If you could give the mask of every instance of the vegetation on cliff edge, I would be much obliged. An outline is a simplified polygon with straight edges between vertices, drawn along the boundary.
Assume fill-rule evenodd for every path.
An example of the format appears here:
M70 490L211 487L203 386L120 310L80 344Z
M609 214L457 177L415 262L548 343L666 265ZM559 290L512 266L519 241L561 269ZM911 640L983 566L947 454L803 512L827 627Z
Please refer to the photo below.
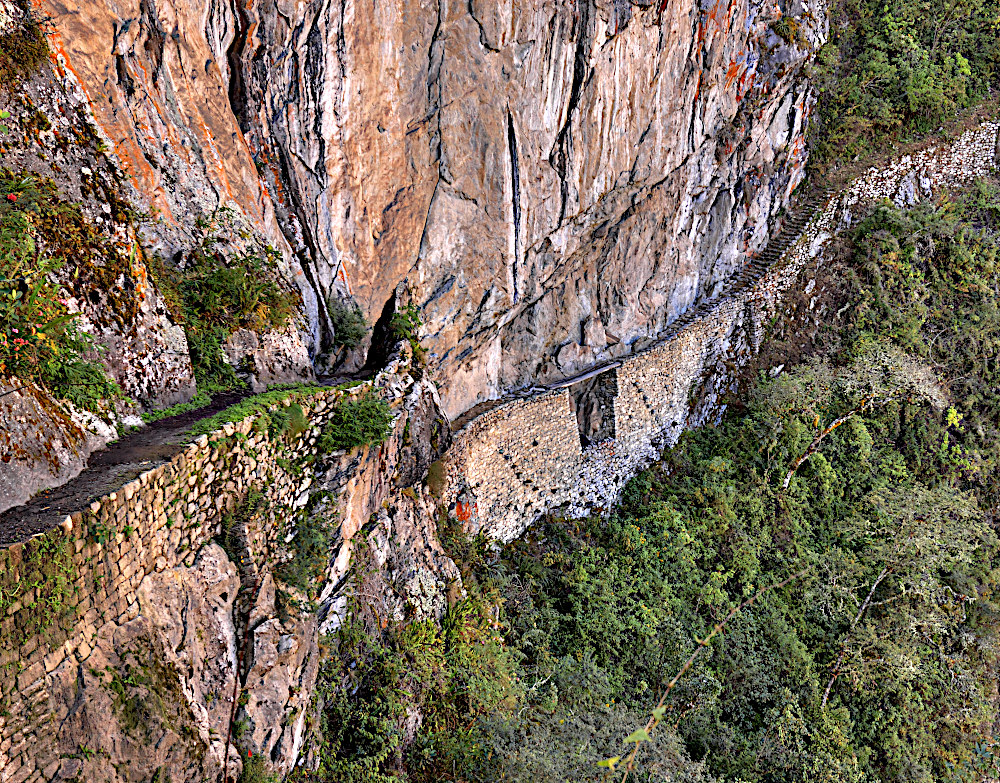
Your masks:
M201 243L176 263L155 259L151 260L151 271L175 321L183 325L198 389L208 393L245 386L223 354L223 343L240 328L257 332L283 328L293 316L300 300L297 292L291 291L282 283L276 266L281 254L269 247L258 250L238 250L240 243L249 240L249 235L238 228L234 211L222 207L211 219L199 223L204 235Z
M14 91L28 75L41 66L48 56L49 51L45 36L34 14L29 0L14 0L12 4L18 14L23 15L21 23L5 34L0 36L0 87Z
M721 425L690 433L653 468L634 480L610 517L574 521L551 518L508 547L451 540L472 598L453 605L441 630L422 623L371 636L349 621L327 665L323 760L316 781L600 780L599 760L626 754L625 736L642 726L664 685L716 622L758 590L804 573L736 614L671 693L664 722L641 747L632 781L923 781L975 779L994 761L987 742L997 717L999 544L994 513L999 498L993 472L1000 461L1000 271L996 267L1000 219L1000 194L994 184L982 184L960 202L922 205L904 214L887 205L876 208L851 236L837 293L849 303L840 326L822 334L822 349L775 379L763 376L744 392Z
M931 132L960 110L974 105L1000 88L1000 4L995 0L944 0L938 3L921 0L836 0L830 4L830 39L819 53L813 75L820 99L810 132L811 166L822 169L837 161L884 150L893 143Z
M100 410L103 402L120 394L118 386L108 379L101 364L93 360L98 349L91 337L76 326L77 314L69 311L67 296L72 283L64 271L71 263L77 268L74 279L118 275L117 270L128 258L84 217L77 206L60 199L52 182L32 174L17 174L0 168L0 377L13 377L38 383L57 396L87 410Z

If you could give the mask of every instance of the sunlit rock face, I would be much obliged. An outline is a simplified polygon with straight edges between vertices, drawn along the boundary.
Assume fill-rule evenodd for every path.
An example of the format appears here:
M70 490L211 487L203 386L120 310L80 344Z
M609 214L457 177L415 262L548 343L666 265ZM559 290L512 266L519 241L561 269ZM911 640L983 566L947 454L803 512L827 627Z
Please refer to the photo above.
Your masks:
M139 198L160 209L164 220L148 229L152 242L167 251L183 245L193 219L226 202L238 207L260 235L285 252L285 271L303 290L311 353L320 358L332 342L325 301L333 290L353 294L374 323L398 290L423 310L423 336L450 416L509 389L570 374L659 330L731 274L767 237L767 218L783 206L801 175L810 95L800 68L826 35L823 2L786 4L797 37L789 44L769 29L782 10L754 0L655 3L505 0L391 0L376 3L264 0L250 4L163 0L132 2L43 0L57 31L64 62L91 100L97 119L132 178Z
M398 282L405 280L424 315L432 360L448 369L440 377L449 414L516 385L569 373L658 330L734 270L745 252L764 243L767 217L781 207L801 173L808 91L798 69L824 35L824 7L786 9L802 20L800 44L789 46L767 27L778 15L762 3L667 3L663 10L620 2L398 2L382 3L258 3L249 10L243 126L254 146L268 151L269 175L288 189L289 222L299 227L319 284L347 287L374 318Z

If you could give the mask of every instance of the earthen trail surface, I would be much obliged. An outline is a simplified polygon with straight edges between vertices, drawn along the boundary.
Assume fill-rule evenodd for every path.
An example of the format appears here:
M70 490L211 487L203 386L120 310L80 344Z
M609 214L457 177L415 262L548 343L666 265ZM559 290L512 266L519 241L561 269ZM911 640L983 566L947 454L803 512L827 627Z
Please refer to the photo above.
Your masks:
M40 492L29 503L12 508L0 514L0 547L5 547L52 528L65 517L135 478L143 472L168 461L186 446L190 439L186 434L193 424L222 410L245 397L241 392L216 396L207 406L158 421L119 440L92 455L86 469L65 484Z

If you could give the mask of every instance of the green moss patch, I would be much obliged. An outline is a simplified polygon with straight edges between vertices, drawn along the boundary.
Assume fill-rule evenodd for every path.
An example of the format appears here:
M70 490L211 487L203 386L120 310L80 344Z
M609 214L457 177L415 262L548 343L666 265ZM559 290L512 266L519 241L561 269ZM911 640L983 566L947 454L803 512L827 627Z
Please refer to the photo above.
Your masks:
M0 37L0 88L14 90L22 83L24 79L38 69L48 58L49 50L45 36L32 11L30 4L27 0L15 0L14 6L25 14L24 22L13 31Z

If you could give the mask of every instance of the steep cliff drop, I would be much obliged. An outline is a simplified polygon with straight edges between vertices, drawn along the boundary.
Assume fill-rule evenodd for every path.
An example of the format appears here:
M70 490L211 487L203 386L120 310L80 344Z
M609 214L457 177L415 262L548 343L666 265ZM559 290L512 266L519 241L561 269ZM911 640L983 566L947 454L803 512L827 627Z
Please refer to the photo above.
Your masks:
M0 48L41 27L50 54L0 88L1 218L22 227L22 251L54 257L51 274L5 273L49 296L45 319L74 324L79 378L54 381L29 362L0 377L0 512L31 515L39 525L4 538L0 559L0 698L0 780L7 783L79 779L205 781L259 764L279 773L316 762L306 741L320 719L314 698L321 637L357 609L375 627L440 617L464 596L459 570L440 546L436 524L449 516L478 525L475 500L449 472L450 420L486 402L634 354L738 280L802 178L811 96L802 68L826 37L825 5L795 2L795 36L779 36L772 27L783 12L763 2L409 2L93 2L0 0ZM190 434L59 515L37 491L73 480L94 451L171 405L197 406L226 389L261 390L288 383ZM359 436L343 420L347 409L379 431ZM348 372L359 380L333 389L310 382ZM586 436L602 442L614 427L594 419ZM76 393L101 381L107 397Z
M823 4L796 7L797 37L787 43L768 27L781 12L758 2L639 4L476 2L320 3L191 4L159 1L135 5L48 3L59 60L89 99L97 124L129 173L138 203L161 210L163 221L145 228L149 242L168 253L190 242L195 219L222 204L237 207L260 235L284 252L286 269L304 295L310 350L319 359L333 344L327 302L333 291L354 295L372 323L401 282L423 314L431 367L439 368L445 409L450 416L512 388L572 372L656 333L738 270L744 255L767 242L769 218L781 209L803 173L805 128L812 103L800 68L826 36Z

